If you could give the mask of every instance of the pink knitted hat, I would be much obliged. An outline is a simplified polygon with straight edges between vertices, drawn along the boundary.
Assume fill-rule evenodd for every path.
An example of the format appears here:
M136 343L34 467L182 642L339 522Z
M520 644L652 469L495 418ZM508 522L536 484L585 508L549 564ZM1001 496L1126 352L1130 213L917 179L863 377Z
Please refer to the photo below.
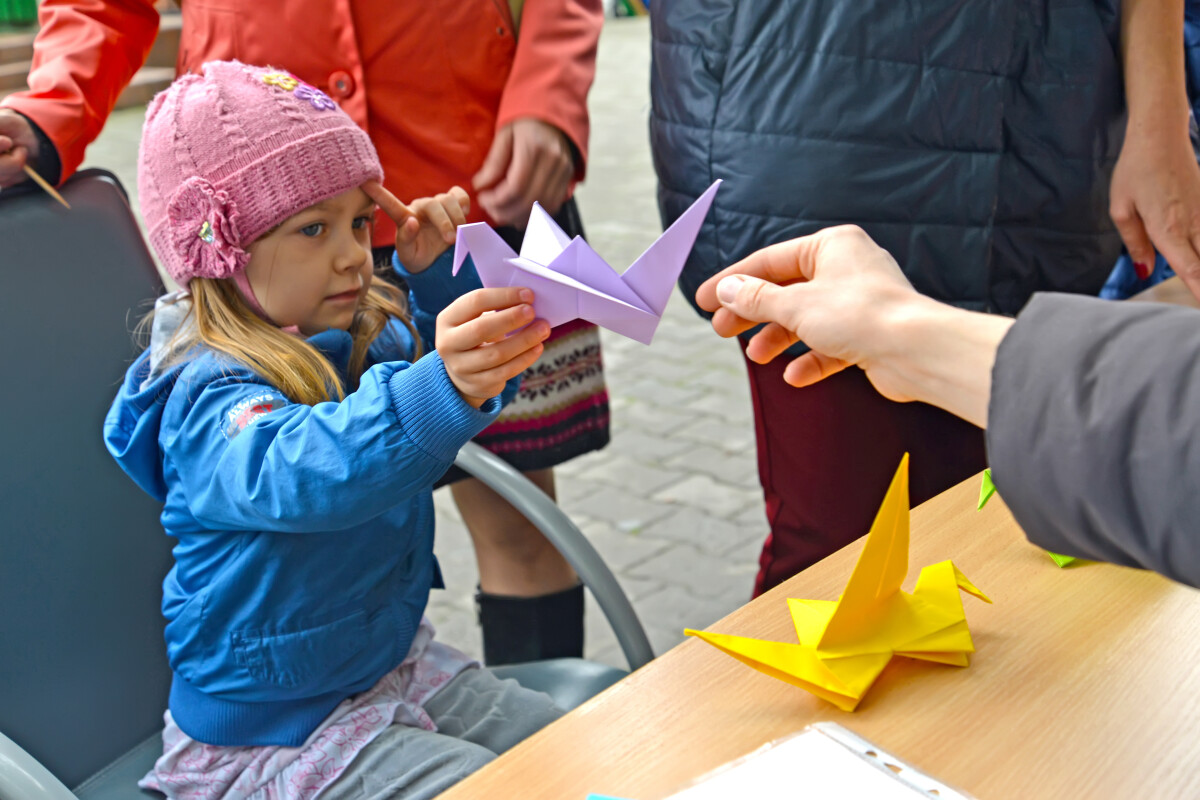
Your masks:
M184 75L150 102L140 147L138 180L140 203L151 242L171 277L184 287L192 277L223 278L240 277L250 257L244 247L293 214L372 179L382 181L382 168L368 136L324 93L283 71L227 61L204 63L201 74Z

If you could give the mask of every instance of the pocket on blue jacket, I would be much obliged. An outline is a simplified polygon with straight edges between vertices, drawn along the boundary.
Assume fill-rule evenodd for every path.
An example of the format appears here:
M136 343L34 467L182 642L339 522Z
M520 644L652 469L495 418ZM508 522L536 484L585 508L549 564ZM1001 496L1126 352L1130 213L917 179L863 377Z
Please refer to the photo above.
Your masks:
M247 670L256 680L302 694L317 694L361 680L361 664L358 657L367 643L367 614L359 609L348 616L316 626L288 632L272 632L257 630L241 630L230 633L235 662Z

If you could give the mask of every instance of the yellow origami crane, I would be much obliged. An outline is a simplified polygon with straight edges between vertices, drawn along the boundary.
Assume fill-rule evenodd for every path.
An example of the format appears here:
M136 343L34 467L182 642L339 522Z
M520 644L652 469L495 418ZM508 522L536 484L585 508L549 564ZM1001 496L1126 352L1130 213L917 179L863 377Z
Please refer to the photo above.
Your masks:
M852 711L894 655L965 667L974 648L958 589L991 603L949 560L923 568L911 595L900 588L908 572L909 522L908 457L906 453L892 481L842 596L836 601L787 599L800 644L767 641L688 629L685 634L694 635L761 672L804 689L847 711Z

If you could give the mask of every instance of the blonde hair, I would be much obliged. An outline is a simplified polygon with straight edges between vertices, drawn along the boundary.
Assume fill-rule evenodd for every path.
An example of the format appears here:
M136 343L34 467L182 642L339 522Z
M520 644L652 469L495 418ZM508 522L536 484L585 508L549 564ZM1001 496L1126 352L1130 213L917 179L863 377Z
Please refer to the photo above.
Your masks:
M289 334L257 315L243 297L231 279L194 278L188 283L193 305L188 313L195 325L181 324L168 350L182 357L197 343L223 354L251 369L293 401L309 405L345 397L345 391L337 371L319 350L303 339ZM375 280L359 306L349 329L353 342L347 373L350 389L357 387L368 349L393 318L400 320L411 333L415 344L414 361L422 354L420 339L408 315L406 299L399 289L381 280ZM153 311L142 324L147 330Z

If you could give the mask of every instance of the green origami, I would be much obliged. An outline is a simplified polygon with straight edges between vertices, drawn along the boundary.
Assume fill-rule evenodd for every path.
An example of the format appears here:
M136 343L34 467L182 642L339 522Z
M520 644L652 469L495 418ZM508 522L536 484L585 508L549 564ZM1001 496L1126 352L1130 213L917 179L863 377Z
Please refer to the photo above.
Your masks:
M1047 551L1048 554L1055 563L1061 568L1065 567L1077 560L1076 558Z
M991 477L990 468L984 470L977 506L977 510L981 510L995 493L996 488Z
M996 488L991 476L990 468L984 470L980 490L977 506L977 510L983 509L990 499L996 492ZM1074 557L1058 554L1047 551L1046 552L1061 569L1078 560Z

